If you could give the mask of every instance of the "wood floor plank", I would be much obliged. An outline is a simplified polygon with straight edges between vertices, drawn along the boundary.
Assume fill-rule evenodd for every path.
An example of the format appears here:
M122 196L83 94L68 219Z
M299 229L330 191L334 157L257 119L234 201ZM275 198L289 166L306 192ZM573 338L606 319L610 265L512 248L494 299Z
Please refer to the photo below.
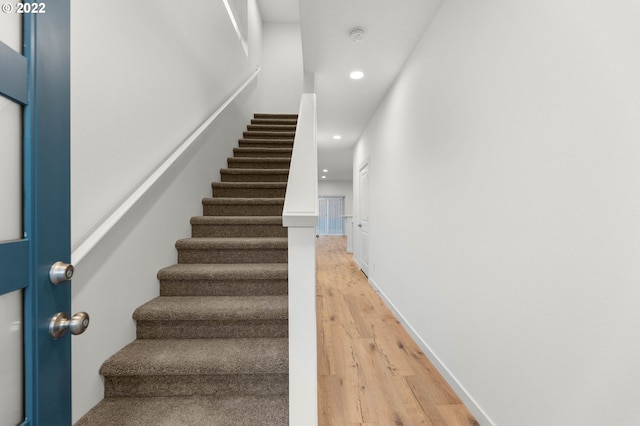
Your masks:
M343 426L474 425L478 423L370 285L346 250L346 239L342 237L319 237L317 241L317 289L316 293L318 330L318 398L320 426Z

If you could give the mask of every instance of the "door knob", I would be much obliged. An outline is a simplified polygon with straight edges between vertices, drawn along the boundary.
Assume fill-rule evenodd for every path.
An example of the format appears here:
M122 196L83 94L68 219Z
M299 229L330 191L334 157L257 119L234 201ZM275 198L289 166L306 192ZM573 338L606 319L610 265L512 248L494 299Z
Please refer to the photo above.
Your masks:
M55 315L52 318L49 325L49 332L52 338L57 339L63 336L66 332L68 330L74 335L82 334L89 326L89 315L85 312L77 312L70 320L65 312L60 312Z
M55 285L71 279L74 273L74 266L60 261L58 261L51 266L49 273L49 277L51 282Z

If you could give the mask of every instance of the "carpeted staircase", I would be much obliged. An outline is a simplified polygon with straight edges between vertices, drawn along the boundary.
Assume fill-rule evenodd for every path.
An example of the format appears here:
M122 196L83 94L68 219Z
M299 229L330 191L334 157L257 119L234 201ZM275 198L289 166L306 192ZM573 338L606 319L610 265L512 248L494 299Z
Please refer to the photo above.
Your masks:
M282 226L282 212L297 115L256 114L234 150L234 157L228 159L228 168L220 170L221 182L212 183L212 197L203 199L203 215L191 219L192 237L177 241L178 263L159 271L160 296L139 307L132 316L137 322L137 339L104 362L100 370L105 382L104 399L75 424L79 426L96 425L288 425L288 372L287 229Z

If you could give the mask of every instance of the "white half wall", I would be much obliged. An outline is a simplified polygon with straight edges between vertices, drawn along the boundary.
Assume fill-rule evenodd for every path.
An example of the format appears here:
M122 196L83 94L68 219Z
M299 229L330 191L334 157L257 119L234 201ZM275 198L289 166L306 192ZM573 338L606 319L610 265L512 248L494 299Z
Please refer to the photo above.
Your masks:
M639 387L640 331L640 143L640 52L636 46L640 37L639 2L525 1L481 1L446 0L355 147L354 168L370 155L370 276L483 424L510 425L635 425L640 423Z
M255 1L249 0L249 56L245 55L222 2L197 1L179 9L174 2L160 0L135 2L84 0L72 2L72 226L74 247L95 227L160 163L224 102L254 71L261 54L260 16ZM219 169L223 167L257 106L258 88L255 80L245 90L78 265L73 280L72 310L89 312L92 322L87 332L72 341L73 371L73 422L103 398L103 381L98 371L104 361L135 338L135 323L131 317L135 308L159 295L157 271L176 262L175 240L190 236L189 217L202 214L201 198L211 196L211 181L219 181Z
M265 22L263 26L263 51L262 55L263 69L259 77L261 89L261 96L257 112L297 114L303 89L304 74L303 69L301 34L299 24L289 24Z

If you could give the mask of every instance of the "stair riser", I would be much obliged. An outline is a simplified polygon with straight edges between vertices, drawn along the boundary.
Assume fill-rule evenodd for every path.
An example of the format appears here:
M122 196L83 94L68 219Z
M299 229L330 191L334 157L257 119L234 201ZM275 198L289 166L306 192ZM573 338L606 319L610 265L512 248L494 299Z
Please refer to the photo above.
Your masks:
M253 118L255 119L251 119L251 124L256 125L262 125L267 124L267 125L271 124L276 125L289 125L296 126L297 124L297 119L257 119Z
M243 395L279 395L288 393L288 374L250 374L230 375L223 374L219 375L195 375L147 376L105 376L105 398L112 397L137 397L170 396L210 395L220 396Z
M293 141L288 141L290 140L285 141L263 140L247 140L239 139L239 147L248 148L293 148Z
M208 216L282 216L283 205L279 204L273 205L264 205L222 204L218 205L214 204L203 204L203 215Z
M299 115L295 114L281 114L259 113L255 113L254 115L254 119L282 119L297 120Z
M243 132L243 139L284 139L293 141L295 136L295 132L278 132L274 131L270 132L252 131L247 131Z
M255 131L260 132L296 132L296 125L286 124L281 124L269 123L267 124L251 124L246 127L249 132Z
M227 264L258 263L287 263L288 259L287 249L231 249L227 250L215 249L203 249L199 250L191 249L178 249L178 263L191 264L199 264L218 263Z
M288 152L281 151L280 149L272 148L275 150L271 152L265 150L255 151L249 151L245 150L241 151L234 151L234 158L291 158L292 153L290 151Z
M226 188L214 187L212 192L214 197L241 198L284 198L286 190L279 188Z
M288 337L288 320L281 320L219 321L137 321L137 339L190 339L213 338L264 338Z
M288 173L278 174L231 174L221 173L221 181L224 182L288 182Z
M285 228L281 225L192 225L192 237L287 237L288 233L287 228Z
M239 169L290 169L290 160L286 159L277 161L266 159L262 160L260 159L248 161L235 158L229 158L227 162L228 164L228 168Z
M285 278L280 280L182 280L160 280L160 296L241 296L245 295L252 296L283 295L288 294L288 282Z

